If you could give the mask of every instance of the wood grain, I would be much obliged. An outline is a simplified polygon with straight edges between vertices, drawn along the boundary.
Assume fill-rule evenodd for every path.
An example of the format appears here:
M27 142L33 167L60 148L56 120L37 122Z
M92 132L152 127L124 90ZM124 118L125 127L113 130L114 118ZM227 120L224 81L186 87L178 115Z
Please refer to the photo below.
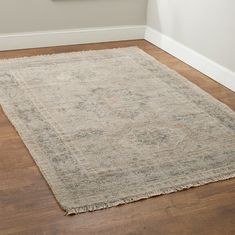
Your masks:
M74 216L66 217L54 198L48 186L16 131L9 122L0 108L0 234L62 234L86 234L119 235L184 234L213 234L224 235L235 234L235 179L223 181L167 195L160 196L113 208ZM225 104L235 110L235 93L212 80L191 67L144 40L129 41L82 45L55 47L47 48L0 52L0 59L8 58L75 51L135 46L139 47L163 63L172 68Z

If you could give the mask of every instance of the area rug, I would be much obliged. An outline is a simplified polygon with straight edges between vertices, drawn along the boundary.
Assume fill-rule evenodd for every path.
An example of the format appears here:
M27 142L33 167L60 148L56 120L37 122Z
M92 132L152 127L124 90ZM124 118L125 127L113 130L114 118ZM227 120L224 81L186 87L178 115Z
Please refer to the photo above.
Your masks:
M161 64L137 47L124 48L94 51L69 53L4 60L0 60L0 102L7 116L20 135L50 187L61 207L69 214L74 214L106 208L184 189L230 178L235 176L235 113L227 107L172 70Z

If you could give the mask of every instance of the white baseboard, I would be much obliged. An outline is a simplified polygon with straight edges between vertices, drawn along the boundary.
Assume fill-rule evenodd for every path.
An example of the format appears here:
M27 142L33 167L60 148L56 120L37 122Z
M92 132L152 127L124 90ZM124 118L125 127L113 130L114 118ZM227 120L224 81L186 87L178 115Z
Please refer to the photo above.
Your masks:
M165 35L150 27L146 27L145 38L148 41L167 52L193 67L211 78L221 84L235 92L235 73L204 56L189 48L169 37Z
M70 30L49 31L33 32L20 33L8 34L0 34L0 51L19 49L34 48L54 46L67 45L80 44L93 43L114 41L144 39L145 29L145 25L131 25L129 26L101 27L95 28L74 29Z

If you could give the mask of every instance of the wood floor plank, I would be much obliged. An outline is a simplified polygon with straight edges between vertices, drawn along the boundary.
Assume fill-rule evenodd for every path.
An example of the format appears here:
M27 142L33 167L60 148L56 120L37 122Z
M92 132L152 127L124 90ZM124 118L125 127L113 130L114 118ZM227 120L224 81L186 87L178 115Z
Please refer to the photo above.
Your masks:
M235 178L167 195L160 196L113 208L74 216L66 217L54 198L46 182L43 178L24 144L0 108L0 235L31 234L57 235L72 234L86 235L90 234L105 235L132 235L181 234L229 235L235 234ZM144 40L127 41L57 47L0 52L0 59L47 54L87 50L91 50L133 46L137 46L171 68L175 70L235 111L235 93L219 84L193 68Z

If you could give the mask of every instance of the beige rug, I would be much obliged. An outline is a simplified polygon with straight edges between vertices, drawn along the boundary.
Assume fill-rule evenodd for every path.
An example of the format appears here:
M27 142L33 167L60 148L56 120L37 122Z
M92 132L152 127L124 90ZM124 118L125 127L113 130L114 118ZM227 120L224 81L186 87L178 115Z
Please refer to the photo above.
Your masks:
M216 181L230 178L235 176L235 113L231 110L173 71L161 64L138 48L118 49L72 53L33 57L0 61L0 102L8 117L19 133L52 190L61 207L69 214L75 214L114 206L180 190Z

